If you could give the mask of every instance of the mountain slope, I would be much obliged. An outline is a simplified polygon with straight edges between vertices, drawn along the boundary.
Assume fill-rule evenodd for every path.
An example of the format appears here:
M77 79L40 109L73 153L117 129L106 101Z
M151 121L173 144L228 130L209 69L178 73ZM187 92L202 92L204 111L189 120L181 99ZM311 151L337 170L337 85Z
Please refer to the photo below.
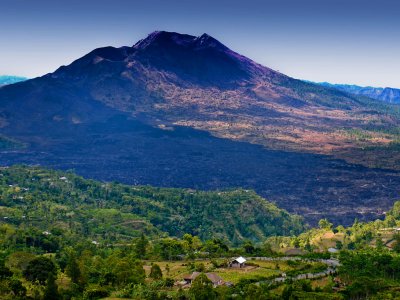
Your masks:
M254 62L234 52L208 35L198 37L167 32L156 32L131 47L107 47L97 49L70 64L42 77L0 88L0 133L3 138L24 145L23 149L8 148L1 153L0 164L25 163L40 164L63 169L74 169L80 174L98 179L164 186L212 189L223 187L241 187L255 190L290 211L305 215L309 221L314 222L324 216L346 224L351 223L355 217L371 219L381 215L395 200L399 183L398 164L399 154L396 147L399 133L394 130L399 124L399 107L293 79ZM370 166L387 168L393 170L371 169ZM326 154L347 160L334 160Z
M362 95L373 99L380 100L391 103L396 103L396 104L400 103L400 89L391 88L387 87L383 88L369 87L371 86L365 87L355 85L339 84L333 84L325 82L322 82L317 84L327 87L332 88L351 94L358 95Z
M145 115L145 121L152 125L181 125L208 131L217 136L260 144L271 149L286 149L333 155L350 160L355 158L342 155L347 149L373 145L386 145L397 138L387 133L381 132L400 124L396 113L400 109L375 103L367 98L360 98L293 79L258 64L233 52L208 35L197 37L165 32L156 32L131 47L114 48L110 47L97 49L66 67L62 67L52 74L15 86L4 88L1 94L3 115L8 111L17 111L20 106L43 111L43 104L50 115L39 116L49 119L53 118L57 124L80 122L85 122L86 108L81 111L80 106L87 105L88 112L92 110L93 100L102 105L136 116ZM366 131L371 137L365 142L356 141L346 132L354 128ZM68 116L62 107L76 104L79 108L68 108ZM23 94L25 103L15 102ZM13 118L6 119L2 122L12 122Z
M27 78L23 77L16 76L0 75L0 86L11 84L27 80Z
M215 192L206 192L191 190L158 188L147 186L130 186L113 183L105 184L91 180L87 180L72 174L37 168L14 167L0 169L0 181L1 205L0 216L2 221L23 227L26 223L43 231L55 228L77 234L82 234L99 242L122 241L129 241L143 233L156 237L167 235L181 237L186 233L194 234L203 239L219 238L236 245L247 238L257 242L264 240L267 236L284 234L291 235L298 233L305 228L300 218L288 213L250 191L242 190L235 190ZM243 218L236 218L239 214Z

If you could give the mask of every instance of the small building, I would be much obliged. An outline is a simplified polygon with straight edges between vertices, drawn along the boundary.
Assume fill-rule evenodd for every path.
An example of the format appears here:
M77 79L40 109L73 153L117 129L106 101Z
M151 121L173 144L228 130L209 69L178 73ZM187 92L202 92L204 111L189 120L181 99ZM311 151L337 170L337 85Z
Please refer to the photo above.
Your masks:
M242 268L246 266L245 264L246 260L245 258L240 256L240 257L234 259L228 263L228 267L235 268Z
M332 248L328 248L328 252L334 254L334 253L338 253L340 251L338 249L331 247Z
M230 282L226 282L218 275L214 273L205 273L205 274L207 277L212 283L214 287L220 286L223 285L228 285L232 284ZM190 275L184 276L183 281L184 279L185 285L191 285L194 280L202 273L200 272L194 272Z

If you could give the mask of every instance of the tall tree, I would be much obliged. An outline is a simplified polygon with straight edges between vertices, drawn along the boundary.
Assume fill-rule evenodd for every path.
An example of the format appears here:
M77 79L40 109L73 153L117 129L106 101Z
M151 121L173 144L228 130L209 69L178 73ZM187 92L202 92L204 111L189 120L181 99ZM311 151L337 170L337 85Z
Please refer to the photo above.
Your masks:
M44 285L49 277L50 273L54 275L56 274L56 267L51 259L42 256L34 259L35 260L30 261L25 271L24 272L24 277L28 280L34 283L37 282L42 285Z
M331 223L326 219L322 219L320 220L319 220L318 224L321 229L329 230L332 229L333 224Z
M76 284L79 284L81 275L81 273L78 262L75 255L75 252L71 251L70 255L69 256L66 268L66 274L70 277L72 282Z
M56 279L53 273L49 273L49 275L47 281L46 288L44 292L44 295L43 299L46 300L56 300L60 299L60 296L58 292L58 287L56 283Z
M141 258L145 257L146 253L147 245L148 245L148 241L144 234L142 233L135 246L135 250L137 257Z

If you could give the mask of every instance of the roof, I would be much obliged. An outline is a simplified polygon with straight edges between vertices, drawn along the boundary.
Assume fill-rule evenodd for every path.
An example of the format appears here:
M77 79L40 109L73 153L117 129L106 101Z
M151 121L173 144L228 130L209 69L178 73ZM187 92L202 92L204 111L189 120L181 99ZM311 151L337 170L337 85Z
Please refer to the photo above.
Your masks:
M222 282L223 280L220 276L214 273L206 273L207 278L211 280L213 284L214 282L214 284L217 283Z
M184 279L188 279L193 280L201 273L199 272L194 272L191 274L186 275L185 274Z
M245 258L240 256L241 257L239 257L233 260L236 261L241 264L247 261L246 260Z

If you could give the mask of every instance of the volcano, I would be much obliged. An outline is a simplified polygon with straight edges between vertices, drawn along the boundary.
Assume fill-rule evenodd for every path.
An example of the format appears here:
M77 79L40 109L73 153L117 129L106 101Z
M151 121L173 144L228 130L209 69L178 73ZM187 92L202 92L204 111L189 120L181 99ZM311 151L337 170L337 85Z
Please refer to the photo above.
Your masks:
M217 189L240 187L254 190L291 212L299 213L313 224L323 217L345 224L353 223L354 218L369 219L381 216L398 197L400 158L395 143L399 134L391 129L399 126L399 110L397 106L294 79L255 62L233 51L209 35L194 36L171 32L157 31L132 46L99 48L50 74L0 88L0 164L7 165L18 163L37 164L60 169L72 169L83 176L108 181L114 180L132 184L150 184L160 186Z

